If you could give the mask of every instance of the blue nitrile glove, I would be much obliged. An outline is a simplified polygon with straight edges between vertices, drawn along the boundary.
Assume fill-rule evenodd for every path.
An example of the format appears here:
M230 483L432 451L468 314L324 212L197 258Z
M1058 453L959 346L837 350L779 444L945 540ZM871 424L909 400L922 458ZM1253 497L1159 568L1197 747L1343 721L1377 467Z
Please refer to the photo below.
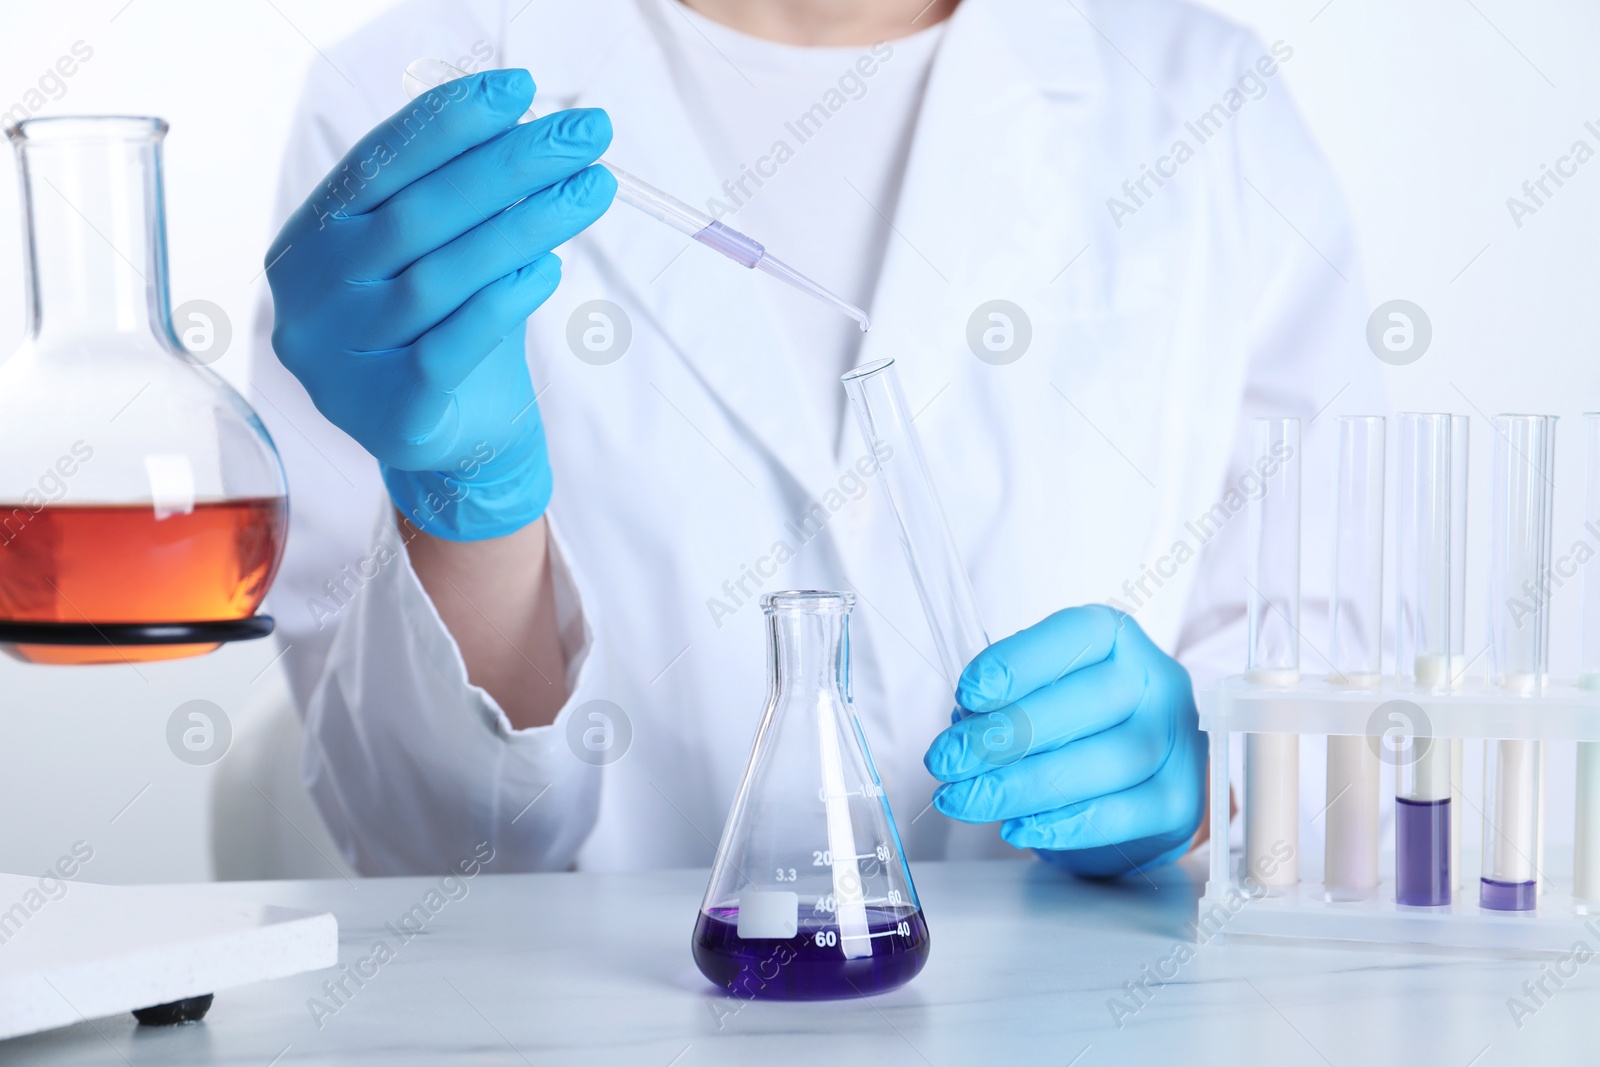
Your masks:
M1184 668L1154 645L1130 616L1104 605L1066 609L989 647L969 662L960 679L956 699L968 712L935 739L925 756L926 769L944 783L934 792L934 807L952 818L973 824L1004 820L1000 835L1016 848L1036 848L1047 859L1084 876L1109 876L1160 865L1183 856L1201 820L1207 745L1198 727L1190 679Z
M284 226L265 257L275 310L274 349L323 414L377 458L392 501L412 523L441 538L467 541L507 535L541 517L550 499L551 478L543 431L524 351L525 319L552 294L560 278L560 263L549 251L593 223L611 204L616 180L595 162L611 140L610 120L602 110L567 110L516 126L534 96L534 82L524 70L499 70L452 81L419 97L359 141Z

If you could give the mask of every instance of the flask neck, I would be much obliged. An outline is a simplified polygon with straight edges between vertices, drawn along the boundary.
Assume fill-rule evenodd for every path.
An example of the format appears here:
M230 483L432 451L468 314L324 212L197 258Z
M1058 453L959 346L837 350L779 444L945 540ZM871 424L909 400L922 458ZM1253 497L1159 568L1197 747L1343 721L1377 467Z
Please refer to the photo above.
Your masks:
M850 663L847 612L834 608L799 610L792 609L775 611L768 616L771 685L774 698L806 693L835 693L843 702L850 700Z
M144 118L65 118L26 121L9 132L17 154L23 195L27 293L27 335L36 341L60 341L91 336L152 334L171 345L160 146L167 126L161 120Z

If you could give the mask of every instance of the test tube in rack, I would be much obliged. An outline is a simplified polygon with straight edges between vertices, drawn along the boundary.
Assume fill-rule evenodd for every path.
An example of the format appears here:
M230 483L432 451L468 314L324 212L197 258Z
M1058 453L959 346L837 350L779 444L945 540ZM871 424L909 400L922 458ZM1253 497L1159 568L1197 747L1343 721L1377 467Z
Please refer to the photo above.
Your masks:
M1496 415L1491 509L1489 606L1491 679L1497 686L1530 697L1544 691L1548 653L1552 483L1554 475L1555 417L1530 415ZM1492 910L1527 911L1536 908L1539 874L1538 860L1543 750L1542 741L1492 740L1486 744L1483 866L1480 879L1480 906Z
M1573 896L1586 911L1600 910L1600 742L1578 742L1577 747ZM1583 565L1580 669L1579 684L1585 688L1600 690L1600 557L1592 557ZM1585 413L1583 426L1586 452L1585 539L1600 538L1600 412Z
M1469 660L1465 652L1466 630L1465 626L1470 417L1452 414L1450 426L1451 465L1450 643L1450 673L1452 689L1464 685ZM1466 871L1461 860L1462 818L1466 804L1463 793L1465 742L1458 737L1447 741L1450 749L1450 790L1449 867L1453 890L1468 888Z
M1251 454L1264 481L1262 491L1250 500L1248 511L1249 533L1247 635L1247 679L1264 687L1296 686L1299 678L1300 534L1300 420L1274 418L1251 420ZM1245 860L1247 876L1270 890L1294 886L1299 882L1299 757L1298 734L1246 734L1245 775Z
M1452 415L1405 412L1398 417L1399 444L1396 551L1396 672L1404 683L1422 691L1448 689L1452 683L1452 528ZM1403 906L1436 907L1451 904L1454 881L1451 865L1451 745L1435 736L1421 720L1400 725L1406 735L1407 746L1392 753L1396 768L1395 849L1395 900Z
M1385 423L1383 417L1351 416L1338 419L1338 468L1335 505L1335 544L1329 651L1333 685L1368 689L1381 684L1381 622L1384 501ZM1379 756L1364 735L1330 735L1327 740L1324 889L1330 900L1366 899L1378 885Z

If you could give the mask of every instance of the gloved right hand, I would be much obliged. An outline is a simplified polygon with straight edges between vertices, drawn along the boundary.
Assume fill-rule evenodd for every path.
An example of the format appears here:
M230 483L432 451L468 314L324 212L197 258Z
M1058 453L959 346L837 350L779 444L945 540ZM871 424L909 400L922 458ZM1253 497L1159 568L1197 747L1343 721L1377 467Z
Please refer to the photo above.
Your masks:
M549 504L551 475L524 347L525 319L555 291L561 266L551 251L603 215L615 194L615 179L595 161L610 143L611 122L600 109L569 110L517 125L533 98L535 85L526 70L498 70L462 78L427 92L362 138L285 224L265 256L275 315L273 345L282 363L302 382L319 411L376 457L393 502L412 523L436 536L461 542L503 536L536 520Z

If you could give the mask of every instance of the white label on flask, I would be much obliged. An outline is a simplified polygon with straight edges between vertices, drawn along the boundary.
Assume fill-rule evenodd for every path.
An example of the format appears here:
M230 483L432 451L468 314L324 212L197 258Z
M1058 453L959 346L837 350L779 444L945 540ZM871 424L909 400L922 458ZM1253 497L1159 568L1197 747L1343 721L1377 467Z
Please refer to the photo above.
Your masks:
M158 521L174 515L193 513L195 504L195 482L193 469L188 456L180 454L154 454L145 456L145 465L150 486L155 515Z
M739 938L787 939L797 935L799 895L792 891L747 891L740 895L737 928Z

